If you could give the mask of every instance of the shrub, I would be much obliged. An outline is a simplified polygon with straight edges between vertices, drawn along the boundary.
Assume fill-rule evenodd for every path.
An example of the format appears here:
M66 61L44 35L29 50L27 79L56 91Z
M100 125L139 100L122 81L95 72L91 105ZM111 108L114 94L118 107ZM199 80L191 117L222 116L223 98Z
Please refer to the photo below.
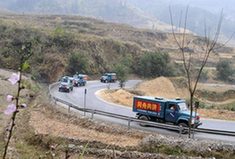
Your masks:
M76 73L76 72L80 73L84 73L86 74L88 70L88 60L86 56L78 52L74 53L72 53L69 58L69 62L67 68L67 72L72 75Z
M117 77L119 81L120 87L123 88L124 86L125 81L126 83L128 73L129 71L128 67L126 67L126 66L122 64L119 64L115 66L115 71L117 75Z
M221 60L223 61L219 61L219 62L216 66L217 74L217 78L224 81L228 81L230 77L233 73L232 67L230 62L226 60Z
M61 27L57 27L52 33L52 37L50 38L50 42L48 43L53 43L56 47L60 49L60 52L66 52L66 50L72 48L75 43L74 39L74 35L69 32L68 32L63 28Z
M208 70L202 70L200 77L199 81L200 80L202 82L204 82L208 80L209 78L208 74Z
M148 52L146 53L140 57L138 64L136 68L137 68L136 73L139 75L146 77L153 77L164 76L168 76L173 74L173 70L171 67L169 55L165 53L153 52Z

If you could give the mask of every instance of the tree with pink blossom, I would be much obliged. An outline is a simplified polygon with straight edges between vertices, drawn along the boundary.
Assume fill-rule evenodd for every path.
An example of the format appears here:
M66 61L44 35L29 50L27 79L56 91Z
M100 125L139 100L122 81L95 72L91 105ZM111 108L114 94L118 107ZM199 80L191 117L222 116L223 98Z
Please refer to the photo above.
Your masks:
M21 108L25 108L28 106L24 103L20 103L20 93L24 88L23 84L22 83L22 72L26 71L29 67L28 60L31 56L32 54L31 47L32 49L32 43L30 42L18 42L17 45L18 49L16 51L19 56L18 57L20 62L19 63L18 73L13 73L8 80L12 85L17 85L17 92L15 96L11 95L10 94L6 96L6 99L9 104L5 110L4 113L6 115L11 115L11 120L10 125L8 130L7 128L7 132L6 143L4 149L3 159L5 159L7 155L7 152L9 145L13 132L16 120L17 113L18 113Z

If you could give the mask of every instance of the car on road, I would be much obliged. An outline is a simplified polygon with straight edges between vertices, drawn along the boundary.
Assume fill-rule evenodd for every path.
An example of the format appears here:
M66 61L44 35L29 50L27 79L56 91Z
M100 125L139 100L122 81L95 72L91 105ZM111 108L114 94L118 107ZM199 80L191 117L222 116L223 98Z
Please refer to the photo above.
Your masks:
M60 79L59 92L68 92L73 91L74 79L73 77L65 76Z

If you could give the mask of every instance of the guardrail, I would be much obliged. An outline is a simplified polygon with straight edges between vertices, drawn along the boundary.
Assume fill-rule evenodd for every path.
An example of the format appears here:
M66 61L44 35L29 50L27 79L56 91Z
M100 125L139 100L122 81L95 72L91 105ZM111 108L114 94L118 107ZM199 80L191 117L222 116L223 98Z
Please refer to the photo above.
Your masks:
M95 114L104 116L118 119L125 120L127 121L128 129L132 128L131 127L131 122L133 122L148 126L155 127L163 129L173 130L174 131L178 131L180 136L181 136L183 130L188 129L188 128L178 126L174 125L160 123L148 121L140 120L136 118L122 115L108 112L97 110L85 108L80 108L80 107L69 102L63 100L56 97L52 96L51 91L51 89L57 85L59 84L57 83L55 83L51 85L50 84L49 89L50 96L55 102L59 102L68 106L68 108L69 112L71 108L75 109L76 110L84 112L89 113L91 114L91 118L93 119ZM195 132L199 132L203 133L219 135L234 136L235 138L235 132L231 131L217 130L201 128L195 128L194 130L193 128L193 133ZM194 135L193 136L194 138Z

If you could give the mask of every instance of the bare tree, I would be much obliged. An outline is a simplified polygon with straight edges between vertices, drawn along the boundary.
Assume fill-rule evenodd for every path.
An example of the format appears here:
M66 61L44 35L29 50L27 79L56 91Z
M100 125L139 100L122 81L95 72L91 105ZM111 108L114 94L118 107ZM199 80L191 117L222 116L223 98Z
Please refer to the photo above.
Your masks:
M217 26L215 33L213 38L210 38L210 29L208 33L207 27L205 22L204 31L204 36L201 40L200 46L201 44L201 49L196 51L198 52L188 51L189 46L192 42L193 41L192 36L187 36L187 27L188 13L189 7L187 6L183 21L184 25L181 32L180 26L179 29L179 36L177 36L175 31L171 7L169 7L170 18L171 22L172 30L173 37L180 51L182 57L183 65L186 74L187 80L187 85L190 96L189 102L190 112L190 117L188 125L189 125L189 131L188 135L189 139L191 136L192 122L194 97L198 82L200 78L202 71L206 64L211 53L215 48L216 50L216 46L220 33L223 16L223 12L221 12ZM200 61L199 65L199 69L195 70L193 66L193 61L196 60ZM180 21L181 23L181 19L180 17Z

